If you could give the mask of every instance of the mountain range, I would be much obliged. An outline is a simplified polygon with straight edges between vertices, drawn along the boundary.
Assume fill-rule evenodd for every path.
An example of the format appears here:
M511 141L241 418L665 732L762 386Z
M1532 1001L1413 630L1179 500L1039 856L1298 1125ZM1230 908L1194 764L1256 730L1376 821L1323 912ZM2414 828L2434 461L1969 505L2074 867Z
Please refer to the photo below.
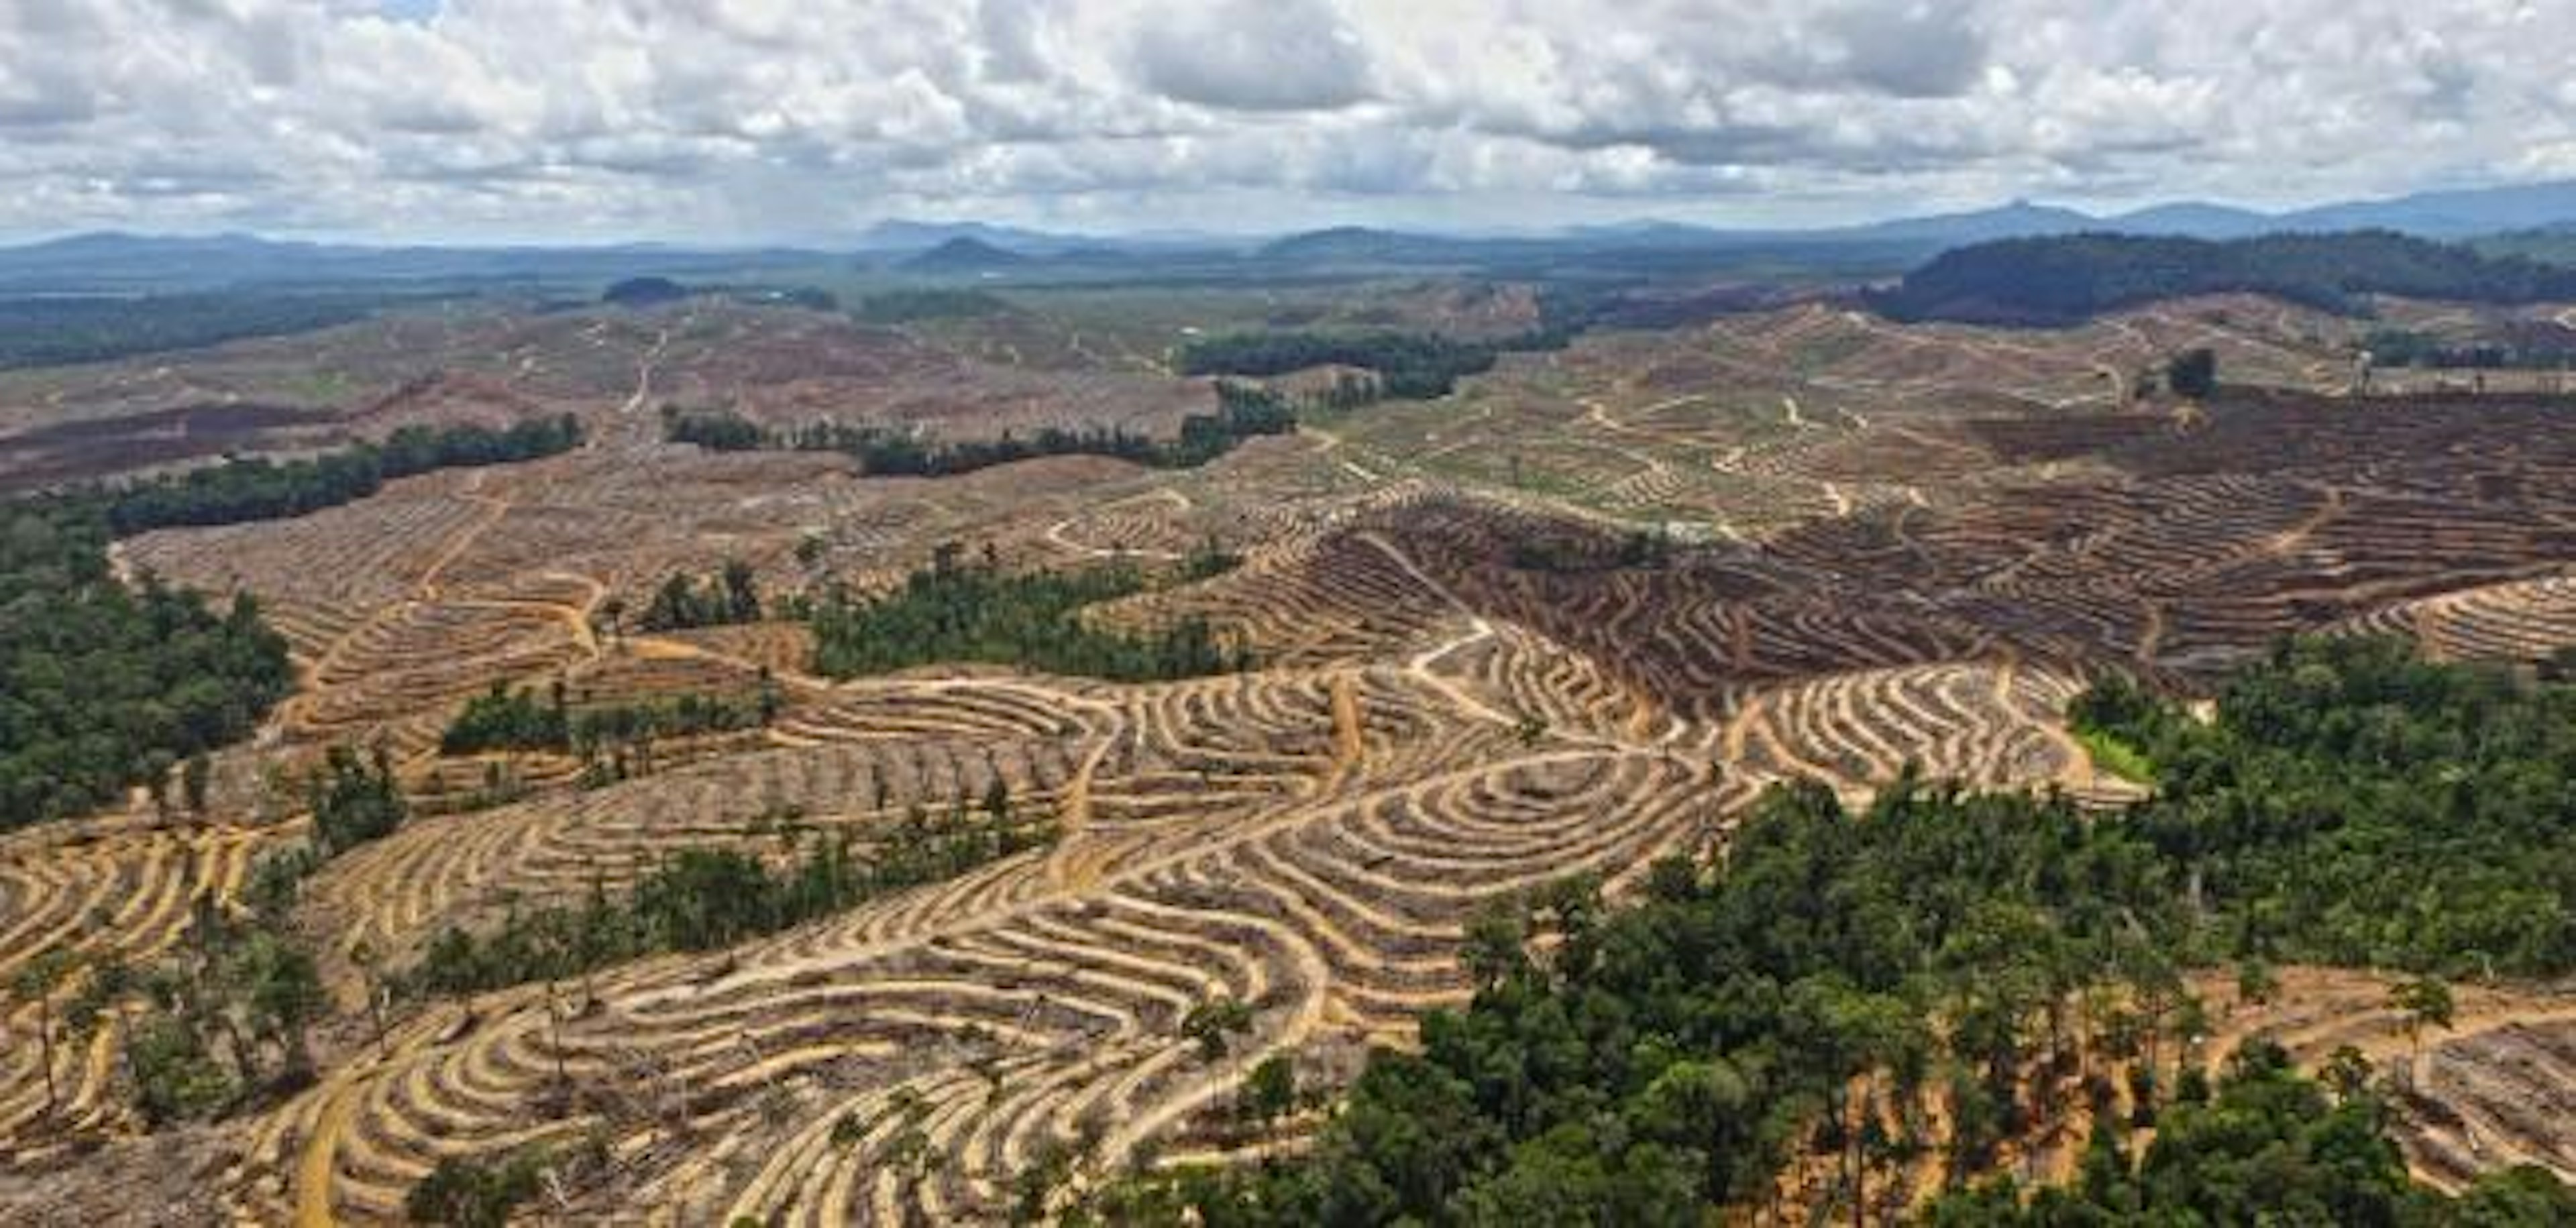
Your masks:
M1509 235L1340 227L1264 239L1180 232L1086 235L971 222L881 221L838 244L748 249L651 244L592 246L376 246L274 239L245 234L166 236L95 232L0 249L0 294L104 293L364 283L547 285L646 276L712 280L837 264L917 277L1021 275L1051 267L1112 269L1144 260L1205 265L1543 268L1572 261L1642 271L1775 253L1825 269L1886 270L1910 267L1948 248L1998 239L2094 232L2228 239L2271 233L2381 229L2441 240L2536 234L2562 244L2576 229L2576 180L2503 187L2437 191L2272 213L2190 200L2107 215L2024 201L1988 209L1814 229L1723 229L1664 219Z

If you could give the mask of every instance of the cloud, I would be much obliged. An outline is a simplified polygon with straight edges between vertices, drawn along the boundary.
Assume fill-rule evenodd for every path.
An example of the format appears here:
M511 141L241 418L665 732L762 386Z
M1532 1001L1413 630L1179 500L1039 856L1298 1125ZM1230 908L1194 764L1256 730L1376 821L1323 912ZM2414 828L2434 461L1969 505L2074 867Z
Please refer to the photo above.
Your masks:
M1358 39L1326 0L1210 0L1205 3L1175 6L1146 15L1135 47L1140 83L1167 98L1211 107L1249 111L1299 111L1340 108L1362 100L1367 94L1367 59Z
M1980 203L2036 192L2080 201L2199 195L2267 203L2569 172L2576 127L2564 15L2538 0L1036 0L11 0L0 22L0 232L242 226L408 237L828 238L895 212L1163 226L1283 226L1344 219L1535 224L1653 212L1777 224Z

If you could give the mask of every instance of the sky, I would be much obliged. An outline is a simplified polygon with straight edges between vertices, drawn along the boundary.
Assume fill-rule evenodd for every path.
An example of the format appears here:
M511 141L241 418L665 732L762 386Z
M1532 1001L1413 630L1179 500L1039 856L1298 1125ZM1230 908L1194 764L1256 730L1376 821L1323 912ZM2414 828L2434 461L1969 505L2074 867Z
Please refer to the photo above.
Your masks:
M1270 232L1348 223L1485 231L1654 218L1749 226L1821 225L2035 199L2102 209L2193 197L2266 207L2576 175L2576 0L506 0L0 0L0 236L27 237L103 228L424 241L830 242L882 218L974 219L1076 230Z

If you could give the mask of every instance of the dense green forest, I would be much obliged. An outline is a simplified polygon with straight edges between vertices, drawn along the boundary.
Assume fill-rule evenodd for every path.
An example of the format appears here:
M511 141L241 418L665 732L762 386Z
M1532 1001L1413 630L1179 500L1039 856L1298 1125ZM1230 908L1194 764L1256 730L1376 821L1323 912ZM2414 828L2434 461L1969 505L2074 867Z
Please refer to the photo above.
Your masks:
M2217 721L2203 724L2115 678L2084 696L2071 713L2079 728L2098 729L2137 749L2156 779L2159 795L2124 822L2202 889L2223 953L2453 974L2552 976L2576 970L2576 694L2563 681L2526 685L2502 669L2425 663L2401 640L2297 642L2223 691Z
M658 276L641 276L620 280L606 287L601 296L601 303L628 308L649 308L685 300L695 292L670 278Z
M255 601L243 594L219 614L198 594L169 588L147 574L130 588L112 577L107 551L111 539L166 526L219 524L295 515L365 497L387 480L443 467L500 463L564 451L580 441L580 426L567 415L494 430L479 427L405 428L384 439L286 463L247 458L116 487L94 487L0 504L0 827L84 812L109 804L131 785L165 787L174 765L246 736L293 685L285 640L261 622Z
M1389 332L1345 333L1278 331L1226 335L1192 342L1180 352L1180 369L1192 375L1274 376L1321 366L1334 365L1364 368L1375 372L1384 395L1401 399L1426 399L1449 394L1458 378L1490 370L1506 346L1494 343L1456 341L1439 335Z
M950 476L1044 456L1091 455L1114 457L1157 468L1193 468L1218 458L1249 438L1293 432L1297 422L1294 409L1283 394L1252 386L1221 382L1216 412L1185 415L1174 439L1162 440L1114 426L1078 428L1047 426L1027 438L1007 431L996 439L940 441L900 430L822 421L778 433L729 411L664 408L665 441L694 444L718 452L777 448L839 452L854 458L865 475Z
M1144 591L1150 580L1141 570L1121 564L1076 571L1007 572L991 559L969 563L952 544L940 548L931 566L914 571L901 588L873 600L855 601L837 592L828 595L812 609L816 672L837 678L886 673L921 665L967 661L1022 666L1046 672L1134 682L1183 678L1247 669L1250 654L1222 640L1204 619L1185 618L1157 631L1134 633L1093 628L1077 616L1083 607Z
M1939 319L2018 325L2070 325L2119 308L2175 297L2230 292L2264 293L2336 313L2362 314L2365 295L2386 294L2432 299L2511 303L2576 299L2576 270L2380 231L2333 234L2287 234L2228 241L2093 234L2003 240L1953 249L1906 275L1900 287L1871 297L1871 306L1897 321Z
M659 586L638 619L639 627L649 633L755 622L762 618L762 606L751 566L738 560L728 560L701 589L697 578L686 573L673 573Z
M463 755L499 751L541 751L592 756L605 748L637 745L663 739L757 728L772 720L781 701L774 685L764 678L758 693L749 699L687 693L672 697L623 703L571 705L561 682L554 684L542 698L534 689L513 690L496 680L485 693L470 699L441 734L440 750L447 755Z
M693 409L667 401L660 409L665 442L689 444L709 451L722 452L754 451L781 446L773 434L749 418L725 409Z
M232 340L309 331L355 320L407 300L367 293L294 294L209 292L137 296L0 298L0 369L105 361L172 350L209 346Z
M998 784L974 811L960 803L944 816L928 817L917 809L861 848L847 831L807 836L795 811L773 817L770 826L784 842L803 842L806 852L791 864L775 871L756 854L731 847L686 848L665 859L620 896L596 884L581 905L515 910L498 926L480 936L450 926L435 937L417 966L396 976L397 987L408 994L466 994L540 980L568 980L595 969L656 952L716 949L842 911L887 892L947 879L983 864L1052 842L1057 832L1051 822L1020 817Z
M583 432L575 417L568 415L527 420L499 429L468 425L400 428L380 442L363 442L310 457L281 462L258 457L230 459L222 463L115 487L73 493L69 500L97 505L118 537L164 527L213 525L289 517L356 501L378 491L385 482L444 468L483 466L527 460L569 451L580 444Z
M1179 366L1186 374L1268 377L1329 365L1364 368L1374 373L1369 396L1419 400L1449 395L1460 378L1489 371L1503 353L1560 350L1612 309L1616 296L1597 287L1549 283L1537 293L1538 324L1521 334L1488 341L1463 341L1432 333L1300 330L1235 333L1192 341L1180 349Z
M1977 795L1902 778L1856 815L1814 784L1773 790L1717 854L1657 863L1636 906L1605 912L1590 882L1564 883L1471 922L1462 957L1478 990L1469 1008L1424 1019L1419 1053L1377 1052L1307 1152L1249 1167L1137 1175L1097 1195L1087 1212L1117 1223L1290 1224L1697 1224L1718 1206L1760 1203L1792 1154L1836 1156L1842 1206L1866 1205L1871 1174L1933 1145L1914 1092L1941 1087L1950 1106L1944 1163L1961 1180L1987 1170L2002 1139L2048 1113L2061 1078L2075 1077L2096 1105L2114 1104L2121 1067L2137 1116L2107 1112L2082 1184L2022 1212L1998 1191L1955 1195L1935 1212L1939 1224L2251 1223L2561 1224L2576 1216L2576 1197L2529 1172L2500 1175L2457 1202L2410 1184L2384 1132L2388 1114L2356 1053L2339 1058L2330 1095L2259 1045L2238 1053L2214 1090L2186 1052L2205 1016L2183 973L2212 963L2318 959L2437 972L2563 974L2574 968L2576 686L2523 683L2500 671L2422 664L2401 644L2359 640L2289 644L2226 688L2208 725L2119 682L2086 699L2083 718L2143 749L2160 786L2154 801L2097 818L2054 796ZM2127 1132L2160 1127L2141 1152Z
M112 803L132 784L165 787L171 769L182 761L244 737L293 684L286 641L261 621L255 601L239 595L220 613L196 593L169 588L148 575L130 588L113 578L107 559L108 529L96 511L47 503L0 505L0 828L85 812Z

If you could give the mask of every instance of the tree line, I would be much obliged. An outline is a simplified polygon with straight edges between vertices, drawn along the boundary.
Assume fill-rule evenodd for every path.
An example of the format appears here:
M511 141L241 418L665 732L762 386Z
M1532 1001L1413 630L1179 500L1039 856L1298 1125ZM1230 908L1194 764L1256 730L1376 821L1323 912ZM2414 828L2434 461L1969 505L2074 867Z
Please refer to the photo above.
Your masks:
M568 415L526 420L498 429L469 425L400 428L380 442L363 442L308 458L280 462L260 457L242 458L112 488L75 493L70 499L96 506L115 534L121 537L165 527L214 525L291 517L353 502L378 492L385 482L444 468L482 466L528 460L569 451L579 445L584 435L577 419Z
M463 755L501 751L527 751L577 754L589 759L604 748L637 746L661 739L745 730L764 726L774 718L782 702L773 681L764 676L757 694L747 699L691 692L672 697L624 703L573 706L561 681L551 685L542 697L534 688L515 690L496 680L485 693L470 698L441 734L441 753Z
M327 293L303 294L210 291L193 293L80 297L54 295L0 299L0 369L98 362L158 352L209 346L233 340L310 331L363 318L387 307L439 297Z
M2214 1086L2192 1048L2210 1011L2184 974L2234 960L2243 993L2262 994L2271 961L2298 959L2452 974L2561 975L2576 967L2571 770L2576 770L2576 687L2417 660L2403 644L2343 640L2287 645L2228 685L2207 725L2122 681L2086 700L2084 716L2147 750L2159 788L2153 800L2098 818L2056 795L1971 794L1904 775L1858 814L1812 783L1773 789L1718 851L1655 863L1634 907L1605 909L1591 881L1565 882L1475 917L1460 956L1477 992L1466 1010L1426 1016L1417 1052L1376 1052L1307 1151L1249 1166L1133 1175L1090 1199L1073 1221L1226 1225L1534 1222L1681 1225L1772 1200L1784 1165L1799 1155L1825 1159L1835 1207L1870 1215L1872 1182L1920 1160L1937 1159L1959 1189L1930 1211L1933 1224L2253 1223L2550 1224L2576 1217L2576 1198L2535 1170L2490 1176L2457 1200L2412 1183L2385 1132L2390 1112L2359 1052L2337 1054L2322 1090L2264 1045L2240 1051ZM2080 1183L2025 1205L2007 1186L1973 1187L2010 1137L2067 1111L2069 1096L2092 1103L2097 1129ZM2437 975L2401 984L2392 1004L2438 1026L2447 996ZM1924 1090L1939 1089L1945 1122L1926 1120Z
M2375 367L2412 367L2442 370L2556 367L2576 360L2576 336L2557 328L2528 327L2516 330L2503 340L2455 342L2419 331L2399 328L2375 328L2360 343Z
M1372 372L1371 378L1362 383L1338 384L1324 395L1346 409L1378 399L1423 400L1450 395L1459 379L1489 371L1504 353L1561 350L1612 310L1615 296L1602 288L1550 283L1536 294L1538 322L1523 333L1492 340L1471 341L1420 332L1289 330L1236 333L1195 340L1181 348L1178 365L1186 374L1270 377L1322 366L1358 367Z
M1397 399L1430 399L1450 394L1459 378L1490 370L1505 348L1525 348L1497 343L1462 341L1431 333L1269 331L1223 335L1192 342L1181 349L1179 364L1184 374L1268 377L1323 366L1361 367L1373 372L1382 395Z
M819 421L784 430L768 429L730 410L664 407L664 439L717 451L783 450L842 453L854 459L865 476L945 477L1046 456L1075 455L1106 456L1156 468L1194 468L1220 457L1250 438L1293 432L1297 423L1294 410L1282 393L1231 383L1218 386L1216 412L1185 415L1175 436L1167 440L1129 431L1121 426L1043 427L1028 437L1007 430L994 439L942 441L892 427Z
M762 606L752 567L738 560L727 560L702 589L696 577L679 571L666 578L639 616L638 625L648 633L757 622L762 616Z
M943 816L929 816L919 808L862 844L849 831L806 837L801 812L785 811L767 824L783 840L804 846L802 856L776 869L752 850L730 847L689 847L664 856L622 894L595 882L581 905L514 909L500 925L479 935L451 926L434 938L417 965L395 976L397 990L408 995L463 995L536 981L573 980L602 967L658 952L714 950L851 908L883 894L954 877L978 866L1053 842L1055 824L1019 816L998 779L976 810L960 800Z
M913 571L899 589L874 599L859 600L836 588L815 604L809 621L816 638L814 670L834 679L879 674L926 664L967 661L1023 666L1047 672L1132 682L1174 679L1237 671L1249 667L1251 654L1218 635L1206 620L1191 616L1150 631L1130 632L1096 628L1078 616L1084 607L1145 591L1149 580L1141 570L1123 563L1077 571L1007 572L990 556L972 563L952 544L939 547L930 566Z
M1871 307L1897 320L1937 319L2045 326L2070 325L2119 308L2184 296L2240 292L2266 294L2338 314L2366 314L2366 296L2377 294L2485 303L2524 303L2576 299L2576 270L2380 230L2333 234L2284 234L2226 241L2102 234L2009 239L1954 248L1908 274L1898 287L1871 296Z

